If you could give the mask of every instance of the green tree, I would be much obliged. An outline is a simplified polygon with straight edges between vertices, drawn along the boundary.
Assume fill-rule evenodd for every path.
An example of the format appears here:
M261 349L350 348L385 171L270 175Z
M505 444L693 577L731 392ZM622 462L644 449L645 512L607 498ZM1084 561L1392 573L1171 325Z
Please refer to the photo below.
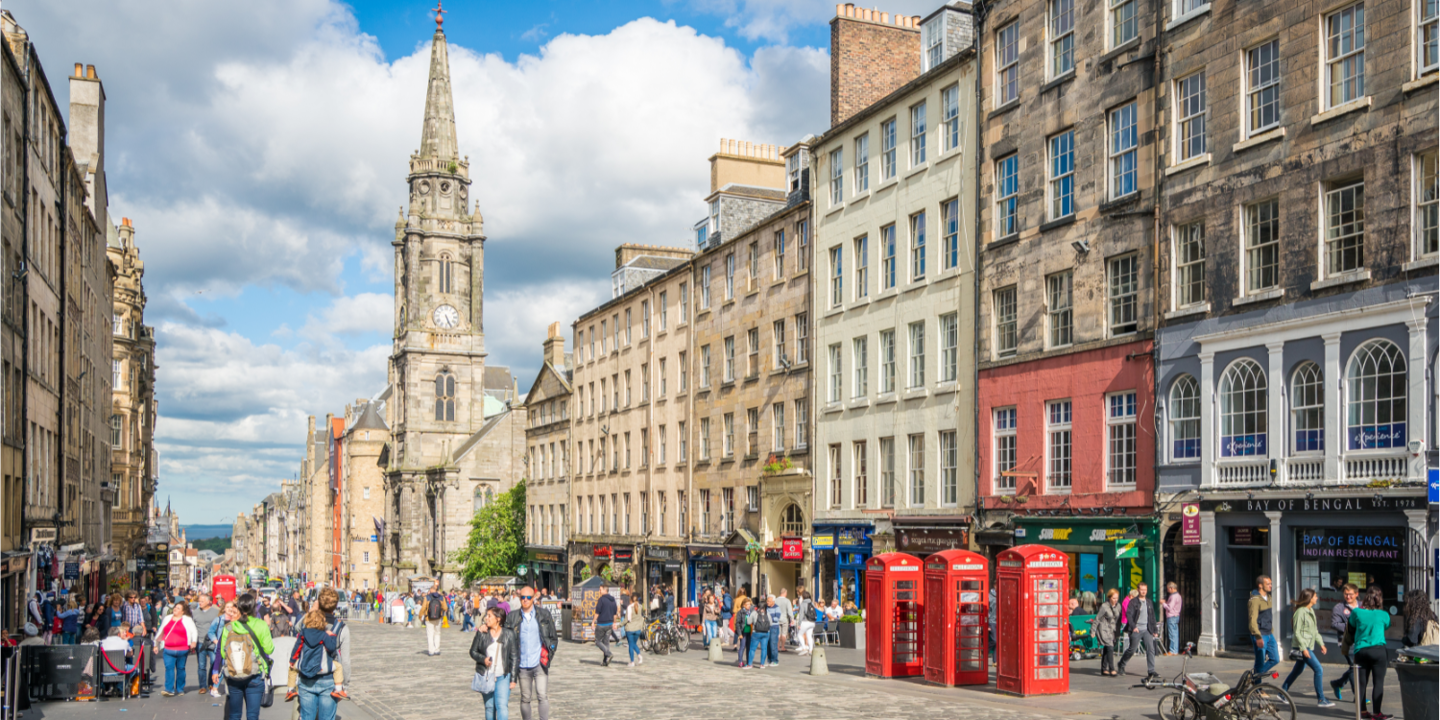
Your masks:
M462 577L467 584L489 576L515 575L518 567L525 559L526 497L525 486L523 481L511 489L494 497L492 501L475 513L465 547L453 554L451 559L462 566Z

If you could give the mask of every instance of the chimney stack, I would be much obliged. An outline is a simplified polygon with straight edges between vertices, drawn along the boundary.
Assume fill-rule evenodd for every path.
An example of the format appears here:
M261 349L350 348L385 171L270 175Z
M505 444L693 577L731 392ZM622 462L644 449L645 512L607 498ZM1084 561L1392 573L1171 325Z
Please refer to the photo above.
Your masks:
M561 326L560 322L553 322L548 329L548 336L543 345L543 360L558 370L564 370L565 340L561 331Z
M920 17L886 13L857 7L852 3L836 5L836 16L831 22L831 126L839 125L854 115L920 75L921 67Z

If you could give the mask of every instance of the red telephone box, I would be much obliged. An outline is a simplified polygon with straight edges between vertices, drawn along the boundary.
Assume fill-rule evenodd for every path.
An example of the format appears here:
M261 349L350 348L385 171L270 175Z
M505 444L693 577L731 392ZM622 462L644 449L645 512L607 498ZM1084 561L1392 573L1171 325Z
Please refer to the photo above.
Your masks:
M952 549L930 555L925 561L926 622L924 676L928 682L944 685L988 685L988 562L984 556L966 550Z
M1023 696L1069 693L1068 558L1064 553L1043 545L1025 545L1001 551L997 557L997 690Z
M215 575L212 580L212 592L214 597L220 598L224 601L233 601L236 597L236 578L232 575Z
M909 554L895 552L873 556L866 563L866 674L880 677L908 677L922 674L923 656L924 597L922 560Z

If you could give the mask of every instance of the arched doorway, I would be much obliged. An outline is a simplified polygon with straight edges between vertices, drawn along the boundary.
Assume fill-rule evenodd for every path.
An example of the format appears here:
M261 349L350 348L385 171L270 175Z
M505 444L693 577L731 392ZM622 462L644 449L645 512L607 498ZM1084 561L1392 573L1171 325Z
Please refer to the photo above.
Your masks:
M1172 524L1163 537L1163 576L1166 582L1176 582L1182 599L1180 630L1180 648L1184 643L1197 641L1201 632L1200 613L1200 545L1183 545L1181 530L1182 524L1177 522ZM1167 596L1163 585L1158 594L1162 601ZM1169 637L1162 637L1163 647L1169 648Z

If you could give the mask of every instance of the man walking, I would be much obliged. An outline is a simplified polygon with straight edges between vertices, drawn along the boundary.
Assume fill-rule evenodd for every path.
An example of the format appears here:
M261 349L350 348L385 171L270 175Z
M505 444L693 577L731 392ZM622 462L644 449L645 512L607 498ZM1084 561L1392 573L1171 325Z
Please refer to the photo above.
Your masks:
M519 685L521 692L521 711L523 720L532 720L532 704L538 705L539 720L549 720L548 687L548 669L558 645L558 639L553 618L546 609L535 606L535 588L526 585L519 593L519 608L510 612L506 618L505 627L513 632L518 639L519 651Z
M762 666L771 667L778 667L779 641L783 619L778 605L774 595L766 595L766 606L762 609L762 613L766 614L769 620L769 625L764 647L765 652L762 656Z
M1247 605L1249 630L1255 650L1254 674L1258 676L1266 673L1279 662L1278 644L1273 634L1273 624L1271 594L1273 587L1271 577L1264 575L1257 577L1255 593L1250 597Z
M1148 595L1148 586L1142 582L1137 589L1139 593L1129 604L1127 612L1127 623L1131 631L1129 644L1119 663L1117 670L1119 675L1124 676L1126 664L1143 643L1147 666L1147 677L1156 677L1154 659L1156 650L1155 646L1158 618L1155 608Z
M596 616L594 632L596 645L602 652L602 666L608 666L611 661L613 653L610 648L614 619L618 611L616 600L603 583L600 587L602 593L596 604Z
M775 600L775 605L779 610L779 624L777 652L784 652L792 621L793 605L787 595L787 589L781 589L779 595Z
M424 612L428 655L433 656L440 654L440 639L443 620L445 616L445 598L433 587L430 592L424 599Z
M196 646L198 681L201 696L207 693L211 690L211 667L213 663L216 638L212 634L213 626L220 615L220 608L213 605L209 595L201 594L198 598L198 607L192 609L193 622L198 636Z

